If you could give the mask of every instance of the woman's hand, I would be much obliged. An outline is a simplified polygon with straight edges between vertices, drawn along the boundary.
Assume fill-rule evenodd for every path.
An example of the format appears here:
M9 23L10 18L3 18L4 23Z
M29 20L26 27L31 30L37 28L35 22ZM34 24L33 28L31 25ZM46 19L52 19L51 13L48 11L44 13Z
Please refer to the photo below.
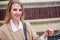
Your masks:
M45 31L43 35L44 37L45 38L49 36L53 36L54 35L54 31L51 29L49 29Z

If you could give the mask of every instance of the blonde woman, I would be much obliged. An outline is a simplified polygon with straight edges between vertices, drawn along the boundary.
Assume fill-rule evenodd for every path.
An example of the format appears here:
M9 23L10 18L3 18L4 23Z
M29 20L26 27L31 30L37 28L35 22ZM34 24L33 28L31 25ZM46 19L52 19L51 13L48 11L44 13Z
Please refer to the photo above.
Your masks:
M25 16L24 12L23 7L19 0L12 0L10 1L9 1L6 12L6 16L4 21L5 23L4 24L0 29L0 40L41 40L39 39L43 40L44 39L45 40L47 36L47 33L46 32L40 37L37 35L36 34L31 27L31 25L27 22L24 21L24 16Z

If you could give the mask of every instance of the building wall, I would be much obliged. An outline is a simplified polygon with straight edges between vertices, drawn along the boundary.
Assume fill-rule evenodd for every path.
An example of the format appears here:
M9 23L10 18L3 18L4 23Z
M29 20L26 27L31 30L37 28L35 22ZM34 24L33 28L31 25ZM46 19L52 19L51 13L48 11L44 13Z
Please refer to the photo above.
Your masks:
M45 30L50 29L54 30L54 34L60 34L60 32L59 32L60 31L60 18L49 18L49 19L35 19L35 20L25 20L31 23L32 26L36 33L37 32L37 34L41 36ZM59 30L59 31L58 31Z
M27 19L45 19L45 18L57 18L60 17L60 1L59 0L46 0L44 1L42 0L42 1L41 0L40 1L36 0L34 1L32 0L30 1L30 4L29 1L25 1L25 3L24 3L24 0L22 2L24 9L26 15L25 15L25 19L27 20ZM0 1L0 20L3 20L6 14L6 7L7 7L8 1ZM43 2L42 1L43 1ZM28 2L28 3L27 3Z
M52 18L56 18L60 17L60 6L55 6L57 7L48 7L36 8L26 8L25 11L25 15L26 13L25 19L39 19Z
M23 9L25 10L25 17L26 21L28 19L32 20L30 19L41 19L52 18L56 18L60 17L60 6L57 6L53 7L48 7L36 8L27 8ZM6 9L4 10L0 10L0 20L3 20L6 14Z
M32 3L37 2L56 2L60 1L60 0L19 0L23 3L31 3L34 2Z

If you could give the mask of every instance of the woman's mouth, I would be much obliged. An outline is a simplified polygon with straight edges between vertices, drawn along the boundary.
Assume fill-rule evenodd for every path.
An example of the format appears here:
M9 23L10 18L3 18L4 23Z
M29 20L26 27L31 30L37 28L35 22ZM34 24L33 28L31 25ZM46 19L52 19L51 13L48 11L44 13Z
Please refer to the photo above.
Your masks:
M18 18L20 18L20 14L18 14L14 15Z

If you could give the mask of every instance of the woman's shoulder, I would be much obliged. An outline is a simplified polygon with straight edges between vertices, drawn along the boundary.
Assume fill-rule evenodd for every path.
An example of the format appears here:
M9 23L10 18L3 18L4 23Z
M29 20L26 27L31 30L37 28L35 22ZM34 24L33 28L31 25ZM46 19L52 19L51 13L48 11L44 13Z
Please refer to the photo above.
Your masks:
M27 25L31 25L30 22L29 22L25 20L22 22L25 23Z
M0 39L3 40L8 40L8 38L6 34L7 33L6 28L6 26L8 25L4 24L0 27Z
M0 30L4 30L6 28L7 24L3 24L0 28Z
M30 22L26 21L24 21L24 22L26 26L26 28L31 29L32 29L32 26Z

